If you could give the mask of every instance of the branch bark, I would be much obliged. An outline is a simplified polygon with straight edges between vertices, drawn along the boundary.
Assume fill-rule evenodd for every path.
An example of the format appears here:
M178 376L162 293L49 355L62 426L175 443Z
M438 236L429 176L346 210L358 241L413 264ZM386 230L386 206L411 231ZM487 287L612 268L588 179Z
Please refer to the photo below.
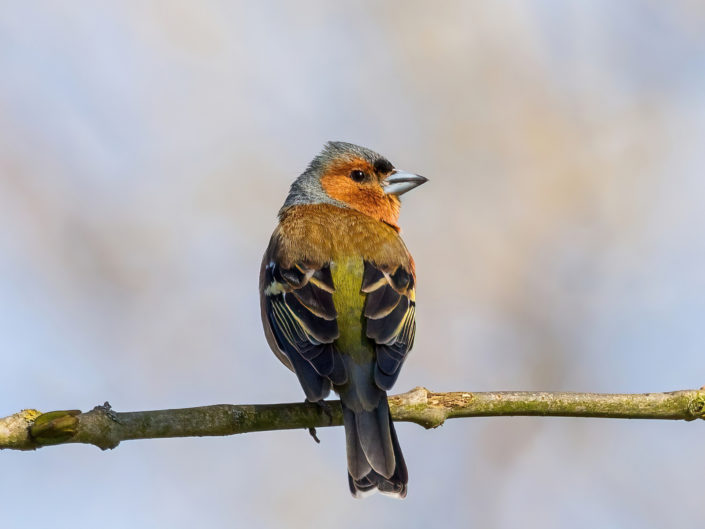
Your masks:
M339 401L326 401L326 405L302 403L250 405L218 405L181 409L117 413L106 403L82 414L79 410L67 410L42 413L36 410L24 410L0 420L0 449L33 450L44 446L69 443L93 444L104 450L115 448L121 441L135 439L205 436L221 436L260 431L337 426L343 424ZM435 393L419 386L410 392L388 397L394 421L413 422L427 428L436 428L449 418L503 416L543 416L683 420L705 419L705 388L664 393L628 394L608 394L553 392L465 392Z

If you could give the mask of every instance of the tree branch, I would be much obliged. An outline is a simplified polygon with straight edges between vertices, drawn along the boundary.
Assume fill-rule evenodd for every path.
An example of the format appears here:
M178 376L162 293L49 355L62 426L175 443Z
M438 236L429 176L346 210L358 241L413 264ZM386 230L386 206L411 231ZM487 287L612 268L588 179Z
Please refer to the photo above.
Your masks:
M181 409L120 413L113 411L107 403L83 414L78 410L57 411L42 413L36 410L25 410L0 420L0 449L31 450L50 445L70 443L92 444L104 450L115 448L121 441L135 439L206 436L222 436L248 432L334 426L342 425L342 415L339 401L327 401L327 406L308 403L249 405L218 405ZM611 394L548 392L467 392L433 393L420 386L407 393L388 397L394 421L414 422L426 428L435 428L449 418L504 416L548 416L680 420L705 419L705 388L664 393L628 394Z

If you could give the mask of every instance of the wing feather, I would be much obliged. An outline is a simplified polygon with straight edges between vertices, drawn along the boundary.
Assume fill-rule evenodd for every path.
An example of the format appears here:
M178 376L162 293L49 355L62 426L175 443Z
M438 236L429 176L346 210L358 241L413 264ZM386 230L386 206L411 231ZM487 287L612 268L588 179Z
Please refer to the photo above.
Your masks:
M400 265L392 274L366 261L361 290L367 294L364 314L366 318L366 336L375 342L376 355L375 380L377 386L384 390L391 389L399 375L401 367L413 345L416 327L415 318L415 294L413 274Z
M278 349L288 360L299 379L309 401L317 401L326 397L330 391L332 384L343 384L346 379L345 368L339 353L332 344L338 337L337 315L333 302L332 294L334 287L329 265L314 270L298 263L290 268L284 268L274 262L264 263L262 291L264 311Z

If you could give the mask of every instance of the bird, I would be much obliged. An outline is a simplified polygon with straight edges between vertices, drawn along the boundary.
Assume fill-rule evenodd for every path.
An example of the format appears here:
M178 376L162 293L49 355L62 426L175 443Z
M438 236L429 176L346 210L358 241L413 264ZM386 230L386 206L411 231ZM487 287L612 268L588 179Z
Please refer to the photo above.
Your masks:
M363 497L378 492L399 498L407 494L408 472L391 417L387 397L413 344L416 330L415 313L415 263L401 237L398 223L401 195L426 182L428 178L399 170L385 157L367 148L340 141L329 141L292 184L278 215L278 222L263 257L259 280L262 321L267 342L280 361L296 374L308 402L322 403L332 388L340 397L345 431L349 488L354 497Z

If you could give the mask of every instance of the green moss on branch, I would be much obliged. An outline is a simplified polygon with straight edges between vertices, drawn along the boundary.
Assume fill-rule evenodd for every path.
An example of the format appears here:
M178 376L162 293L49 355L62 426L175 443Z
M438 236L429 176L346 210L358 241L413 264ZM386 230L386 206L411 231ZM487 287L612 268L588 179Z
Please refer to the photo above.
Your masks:
M122 440L201 436L221 436L260 431L315 428L342 425L342 416L339 401L329 401L325 407L309 403L246 405L219 405L180 409L117 413L106 403L85 413L75 410L41 413L35 410L25 410L0 420L0 449L30 450L50 445L69 443L93 444L103 449L115 448ZM395 421L414 422L426 428L434 428L451 418L501 416L548 416L680 420L705 419L705 390L689 390L666 393L618 394L551 392L465 392L435 393L418 386L410 392L389 397L391 413Z

